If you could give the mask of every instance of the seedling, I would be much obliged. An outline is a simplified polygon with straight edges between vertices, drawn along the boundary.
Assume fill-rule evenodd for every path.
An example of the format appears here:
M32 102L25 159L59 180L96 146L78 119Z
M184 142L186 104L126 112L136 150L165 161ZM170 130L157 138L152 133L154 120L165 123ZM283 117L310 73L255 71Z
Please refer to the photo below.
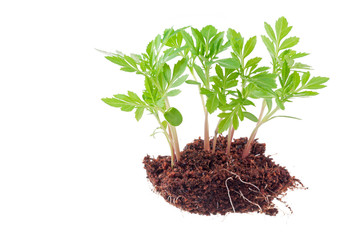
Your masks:
M276 113L284 109L295 98L315 96L329 79L325 77L311 77L311 67L296 61L308 55L293 49L299 41L299 37L289 37L292 28L283 16L276 21L274 28L268 23L263 24L267 35L260 36L271 58L271 66L264 66L261 57L253 56L253 52L257 44L257 37L253 36L245 40L241 33L229 28L226 33L218 30L213 26L209 25L200 30L192 27L177 29L166 29L162 35L157 35L148 45L144 53L127 55L120 52L111 53L105 52L107 59L120 66L122 71L135 73L143 77L144 87L141 96L129 90L126 94L117 94L110 98L101 99L107 104L128 112L135 110L135 118L139 122L145 110L154 116L158 124L153 135L162 131L170 147L170 156L160 156L156 159L146 156L144 162L148 177L160 194L169 202L185 210L202 214L224 214L230 211L239 212L259 211L273 216L278 212L271 201L289 189L296 188L301 182L290 175L286 169L274 163L271 158L264 155L265 145L259 144L255 139L258 130L265 123L278 117L298 118ZM179 146L177 128L183 121L183 117L178 109L170 105L169 99L180 94L183 83L198 85L204 116L204 142L197 140L187 145L182 152ZM233 139L234 133L246 119L257 123L249 138ZM217 112L218 122L212 143L209 136L209 116ZM252 113L260 100L261 104L258 117ZM229 132L226 139L221 134L226 131ZM238 199L243 204L235 204ZM191 119L185 116L184 121ZM228 197L229 203L225 202Z

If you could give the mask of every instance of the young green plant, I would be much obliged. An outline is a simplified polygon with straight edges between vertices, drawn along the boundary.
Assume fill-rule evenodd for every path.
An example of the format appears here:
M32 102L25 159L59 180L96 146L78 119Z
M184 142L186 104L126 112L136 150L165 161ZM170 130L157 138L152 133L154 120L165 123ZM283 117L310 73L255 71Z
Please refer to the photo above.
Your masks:
M129 112L135 109L135 117L138 122L146 110L155 117L159 125L157 129L161 129L167 140L171 151L171 163L173 167L175 159L180 159L180 151L176 127L182 123L183 118L180 112L175 108L170 106L169 97L177 96L181 91L177 88L187 80L188 75L183 74L187 65L187 60L183 58L176 63L172 70L167 62L181 55L179 54L185 49L181 47L182 41L182 35L179 33L184 29L175 30L171 29L165 29L163 36L159 35L147 45L146 52L138 55L134 54L128 56L119 52L115 53L107 53L106 58L110 61L121 66L120 70L128 72L134 72L143 76L145 88L140 98L135 92L128 91L128 94L117 94L110 98L101 99L110 106L119 108L123 111ZM162 121L161 117L165 118Z
M217 59L218 54L226 50L229 46L228 42L224 43L224 32L220 32L213 26L209 25L199 30L195 28L191 28L192 36L184 30L182 33L184 39L187 47L185 55L189 58L188 67L194 80L187 81L187 83L198 85L201 96L201 100L205 117L204 124L204 151L210 151L209 132L209 124L208 115L214 112L217 108L216 98L207 96L206 102L204 101L202 89L209 90L211 89L211 81L210 72ZM195 72L198 76L201 81L198 81Z
M277 74L278 86L274 93L267 96L260 97L264 99L262 105L259 118L256 125L249 138L242 155L242 158L246 158L250 153L252 144L259 128L268 121L277 117L285 117L299 119L294 117L283 115L275 115L277 111L285 109L285 103L289 102L293 99L299 97L308 97L318 95L318 92L314 91L325 87L324 83L325 83L330 79L325 77L316 77L310 78L310 71L309 73L310 66L296 61L296 59L309 55L306 53L297 52L291 48L298 44L300 38L296 37L291 37L285 38L291 30L293 26L289 26L286 18L282 17L276 21L274 30L268 23L265 22L265 29L268 36L262 36L262 39L271 57L272 68L273 74ZM264 114L266 106L268 108L268 112Z

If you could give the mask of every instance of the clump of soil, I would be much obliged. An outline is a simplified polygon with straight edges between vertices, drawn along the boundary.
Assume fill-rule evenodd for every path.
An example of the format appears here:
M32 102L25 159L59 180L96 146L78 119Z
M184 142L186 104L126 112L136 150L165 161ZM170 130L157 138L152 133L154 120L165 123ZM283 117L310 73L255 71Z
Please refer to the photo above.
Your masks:
M278 210L272 202L275 199L281 199L288 189L293 189L303 184L294 177L283 167L275 163L272 158L264 155L265 149L265 144L254 142L250 155L245 159L241 159L243 148L247 142L247 138L235 139L231 146L231 153L228 157L225 153L227 142L226 137L219 136L217 140L216 150L215 154L203 150L203 140L199 139L194 140L194 142L187 144L181 154L181 159L174 164L174 168L171 168L170 156L159 156L155 159L150 157L149 155L144 158L144 163L148 178L153 185L156 191L169 203L183 210L193 213L204 215L219 214L224 215L230 212L244 213L251 212L258 212L273 216L277 214Z

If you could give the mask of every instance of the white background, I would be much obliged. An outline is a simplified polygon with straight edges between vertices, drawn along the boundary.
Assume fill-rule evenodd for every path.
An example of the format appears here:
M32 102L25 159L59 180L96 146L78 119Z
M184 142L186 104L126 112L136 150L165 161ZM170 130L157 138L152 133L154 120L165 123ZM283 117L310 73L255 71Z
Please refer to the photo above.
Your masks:
M360 130L358 113L360 108L360 16L356 1L190 1L1 1L0 6L0 240L22 239L278 239L360 239L359 221L360 211ZM171 206L153 192L145 176L142 160L145 155L168 154L168 146L160 134L155 140L150 135L157 123L149 116L136 123L133 115L105 105L99 99L130 90L140 93L143 86L142 77L119 71L117 66L107 61L95 48L109 51L120 50L126 53L138 53L145 50L146 44L165 28L190 25L200 28L210 23L222 30L232 27L247 37L264 34L263 25L264 21L274 24L279 16L285 16L294 28L290 34L302 37L297 50L313 53L303 60L314 68L313 74L330 77L328 87L321 90L321 94L313 98L299 100L287 105L287 114L299 117L304 120L278 119L262 127L259 132L260 142L267 142L267 154L272 154L277 163L286 166L292 174L300 178L309 189L290 192L286 199L295 213L271 217L255 214L205 217L185 213ZM183 94L170 103L182 110L185 122L178 128L181 147L202 134L202 111L196 88L188 85L182 88ZM248 136L253 125L246 123L235 133L235 137ZM257 53L265 57L264 64L268 64L267 51L258 37ZM210 129L214 128L216 119L213 115Z

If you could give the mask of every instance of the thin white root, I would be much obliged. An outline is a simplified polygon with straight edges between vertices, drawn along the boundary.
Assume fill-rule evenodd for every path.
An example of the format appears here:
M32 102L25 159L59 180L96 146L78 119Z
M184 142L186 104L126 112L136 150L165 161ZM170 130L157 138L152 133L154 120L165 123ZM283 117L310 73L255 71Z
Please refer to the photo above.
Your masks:
M233 179L233 177L230 177L226 179L225 183L227 190L228 195L230 202L231 205L234 213L236 213L232 200L230 194L230 192L227 182L229 179Z
M259 204L253 202L246 198L240 190L239 193L243 199L256 206L259 208L260 212L262 212L262 209Z
M258 190L260 193L260 189L258 187L251 183L243 181L240 176L235 173L230 171L226 169L222 169L232 174L238 178L242 183L247 184L252 186Z

